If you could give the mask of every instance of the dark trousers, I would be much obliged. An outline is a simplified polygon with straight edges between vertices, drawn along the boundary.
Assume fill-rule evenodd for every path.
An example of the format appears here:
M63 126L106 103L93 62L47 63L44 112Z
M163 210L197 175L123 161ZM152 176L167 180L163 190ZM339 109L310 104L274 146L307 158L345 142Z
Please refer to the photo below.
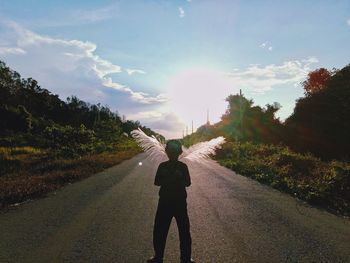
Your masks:
M155 256L160 259L163 259L164 251L169 228L171 223L172 218L175 217L178 228L180 241L181 261L187 262L191 257L191 240L189 219L187 211L187 205L186 200L168 202L160 199L159 201L155 219L153 234L153 243L155 252Z

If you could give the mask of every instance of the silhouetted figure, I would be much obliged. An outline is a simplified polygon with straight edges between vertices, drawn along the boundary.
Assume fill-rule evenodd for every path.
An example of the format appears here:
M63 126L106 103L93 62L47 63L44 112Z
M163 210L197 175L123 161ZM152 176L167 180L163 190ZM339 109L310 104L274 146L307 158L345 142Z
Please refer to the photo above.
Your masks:
M155 256L147 261L149 263L162 263L168 231L173 217L175 217L178 228L180 240L181 263L195 263L191 258L191 244L190 225L187 210L187 203L186 201L187 195L185 187L190 186L191 182L187 165L184 163L177 160L182 151L181 143L176 140L171 140L167 142L165 150L169 160L160 164L157 171L154 184L160 186L159 199L155 220L153 234L153 241Z

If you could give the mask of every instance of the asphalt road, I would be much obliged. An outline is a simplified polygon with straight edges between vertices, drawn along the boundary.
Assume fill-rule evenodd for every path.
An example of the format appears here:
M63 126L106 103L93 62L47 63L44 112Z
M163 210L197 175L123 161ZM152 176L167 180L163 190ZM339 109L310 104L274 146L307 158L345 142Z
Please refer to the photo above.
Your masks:
M153 254L152 241L153 222L157 203L158 188L153 185L156 166L142 154L82 181L65 187L45 198L20 205L0 214L0 262L97 262L142 263ZM188 190L188 204L193 244L193 257L199 263L254 262L350 262L350 221L309 206L300 201L247 178L237 175L231 171L218 165L212 161L199 164L189 164L192 182ZM165 262L179 262L179 250L178 237L175 220L173 220L168 238L165 257ZM142 160L143 166L137 165Z

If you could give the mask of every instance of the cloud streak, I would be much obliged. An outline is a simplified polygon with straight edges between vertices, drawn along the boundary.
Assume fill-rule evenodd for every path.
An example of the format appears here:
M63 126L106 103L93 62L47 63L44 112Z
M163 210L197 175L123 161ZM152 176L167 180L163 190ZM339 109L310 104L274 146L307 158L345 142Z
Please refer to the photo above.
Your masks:
M146 74L146 72L142 70L138 69L126 69L126 71L128 75L132 75L136 73L139 74Z
M285 62L280 65L271 64L266 66L261 66L257 64L249 66L249 67L243 70L239 70L237 69L227 74L234 82L236 86L240 88L244 88L252 91L255 93L263 93L272 89L273 86L281 85L286 84L291 84L296 85L305 78L308 73L311 69L310 66L318 62L318 59L314 57L310 57L302 60L294 60Z
M26 52L26 51L20 48L14 47L10 47L2 46L4 47L0 47L0 55L13 54L25 54Z

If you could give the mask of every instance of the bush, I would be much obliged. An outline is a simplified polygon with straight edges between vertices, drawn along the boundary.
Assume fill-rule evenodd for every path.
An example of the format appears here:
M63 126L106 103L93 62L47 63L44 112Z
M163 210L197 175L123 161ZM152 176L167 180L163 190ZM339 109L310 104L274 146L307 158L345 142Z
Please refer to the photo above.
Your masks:
M1 104L0 109L0 127L2 131L8 130L12 130L18 132L29 132L32 128L32 121L33 117L32 116L23 105L19 105L16 107L7 107Z
M289 193L313 204L317 204L337 212L348 215L350 214L350 164L336 161L330 162L325 162L309 154L304 154L296 153L285 147L260 144L227 142L218 153L217 158L219 163L233 170L238 173L255 179L262 183L270 185L275 188Z
M46 146L56 151L61 155L69 157L80 156L94 151L94 144L96 140L94 131L86 129L86 128L83 124L78 128L74 128L68 125L67 126L63 126L56 124L44 129L44 136L47 141L47 145Z

